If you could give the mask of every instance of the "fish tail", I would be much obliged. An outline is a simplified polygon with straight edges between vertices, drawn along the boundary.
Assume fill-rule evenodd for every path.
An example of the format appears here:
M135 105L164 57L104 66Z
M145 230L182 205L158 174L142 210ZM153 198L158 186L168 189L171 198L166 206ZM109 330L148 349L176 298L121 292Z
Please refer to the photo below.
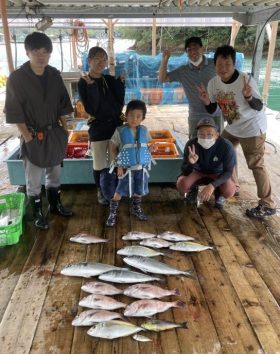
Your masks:
M159 277L154 279L154 280L158 281L159 283L163 283L167 280L164 278Z
M178 288L176 288L172 290L172 295L175 295L180 296L180 292Z
M193 269L189 269L189 270L184 271L184 273L183 273L185 276L195 280L197 280L196 276L192 275L193 271L194 273Z
M131 319L129 319L122 314L120 313L119 315L121 320L132 323L130 320Z
M168 258L172 259L176 258L171 254L172 252L172 251L170 248L169 250L162 252L162 254L163 256Z
M175 307L182 308L186 306L185 302L178 300L180 301L176 301L174 305Z
M189 328L188 325L188 323L186 322L182 322L180 325L181 328Z

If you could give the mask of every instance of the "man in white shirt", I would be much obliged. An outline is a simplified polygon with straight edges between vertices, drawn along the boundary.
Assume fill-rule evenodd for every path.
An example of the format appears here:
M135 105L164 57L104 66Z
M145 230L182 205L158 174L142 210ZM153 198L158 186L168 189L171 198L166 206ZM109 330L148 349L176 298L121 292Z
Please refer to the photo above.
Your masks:
M214 56L214 60L217 76L210 80L208 84L207 90L202 83L198 88L200 97L204 104L208 113L212 114L220 109L227 124L222 134L223 137L231 141L234 146L241 145L248 167L252 170L257 187L258 196L260 200L258 206L254 208L245 210L248 217L262 218L276 214L275 203L272 198L271 187L269 177L264 162L264 156L267 121L263 106L256 82L252 77L240 72L235 69L236 52L233 47L226 45L217 48Z

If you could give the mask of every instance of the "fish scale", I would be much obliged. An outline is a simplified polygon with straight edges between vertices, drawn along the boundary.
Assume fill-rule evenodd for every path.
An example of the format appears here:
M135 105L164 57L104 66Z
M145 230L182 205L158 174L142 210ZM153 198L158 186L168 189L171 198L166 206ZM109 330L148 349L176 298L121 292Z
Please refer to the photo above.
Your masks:
M102 322L90 328L87 333L91 336L96 337L108 339L114 339L116 338L128 336L146 329L139 327L129 322L115 320L111 320L111 321Z
M129 265L139 269L145 272L148 272L157 274L174 275L178 275L191 276L192 270L183 271L162 262L150 258L138 256L133 256L129 257L126 257L122 260Z
M101 280L119 283L134 283L151 281L162 280L159 278L147 275L142 273L126 270L113 270L115 271L110 271L100 275L99 278Z
M72 263L65 267L61 270L61 274L69 276L77 276L88 277L97 276L103 273L107 272L111 270L117 270L124 269L126 268L121 268L106 264L93 262L80 262L76 263Z
M129 305L128 305L124 311L124 316L141 317L150 317L158 313L164 312L165 311L172 307L183 308L185 305L185 303L181 301L169 302L165 302L157 300L137 300L139 301L135 301Z
M110 310L114 310L120 308L125 308L127 304L118 301L108 296L91 294L87 296L80 300L79 305L80 306L86 307L94 309Z
M152 257L161 255L165 255L164 253L156 251L150 248L142 246L127 246L117 251L117 254L127 256L140 256L140 255L144 257Z
M180 295L179 290L178 288L170 290L162 289L161 287L152 285L150 284L136 284L131 286L130 286L123 291L124 295L136 298L142 299L146 299L161 298L166 296L175 295Z

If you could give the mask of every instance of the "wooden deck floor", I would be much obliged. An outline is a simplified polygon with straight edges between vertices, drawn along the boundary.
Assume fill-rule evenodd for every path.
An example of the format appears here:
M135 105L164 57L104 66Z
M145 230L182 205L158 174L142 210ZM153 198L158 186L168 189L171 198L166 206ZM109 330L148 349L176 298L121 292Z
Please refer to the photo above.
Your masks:
M276 216L265 222L251 220L244 216L245 209L256 202L255 185L241 155L239 161L239 172L241 184L241 197L229 200L223 211L219 211L210 204L204 204L198 209L185 206L179 198L173 185L152 185L148 196L144 198L143 208L149 217L148 222L140 222L130 215L128 201L122 201L116 228L105 228L107 208L97 204L95 186L68 186L63 191L63 202L74 209L75 216L69 219L53 216L49 217L51 227L48 233L34 229L27 212L24 223L24 232L18 245L0 249L0 354L44 353L67 354L109 354L194 354L231 353L235 354L250 353L280 353L280 313L279 309L280 295L280 218ZM130 230L140 230L150 232L175 231L194 236L202 243L216 246L216 251L206 251L192 255L174 252L168 257L157 258L183 270L193 268L198 281L183 277L167 276L161 286L168 288L179 288L181 296L165 300L184 300L187 304L186 308L167 311L155 317L179 323L187 321L189 328L172 330L159 333L150 332L144 333L153 340L147 343L136 342L130 337L109 341L90 337L86 334L87 328L72 327L71 322L75 315L82 310L78 305L79 300L86 295L81 289L84 279L64 276L59 271L69 263L88 260L123 266L121 257L115 253L121 246L133 244L120 238ZM279 175L279 157L268 145L266 156L275 197L280 196ZM82 230L110 239L108 244L86 246L70 242L68 237ZM116 296L119 300L129 303L133 300L124 296ZM132 322L140 324L142 319Z

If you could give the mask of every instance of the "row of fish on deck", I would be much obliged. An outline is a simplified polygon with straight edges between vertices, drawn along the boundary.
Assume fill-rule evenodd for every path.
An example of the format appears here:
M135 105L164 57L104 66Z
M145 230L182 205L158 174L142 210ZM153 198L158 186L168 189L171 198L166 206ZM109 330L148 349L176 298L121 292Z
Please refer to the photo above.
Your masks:
M140 241L139 245L127 246L118 250L117 255L126 256L122 259L126 264L142 271L141 273L129 269L101 263L91 262L82 262L70 264L61 270L61 273L68 276L95 277L103 281L124 284L137 283L124 289L120 289L110 284L99 281L88 282L80 289L91 294L80 300L79 305L91 309L82 312L76 316L72 323L73 326L92 326L87 332L90 336L111 339L132 335L135 340L142 341L152 341L147 337L136 333L147 330L157 332L174 328L187 328L187 322L175 323L161 320L151 319L153 315L163 312L171 308L183 308L187 305L182 301L173 301L169 302L157 300L167 296L180 296L179 289L167 290L155 285L147 284L147 282L164 280L158 275L168 275L185 276L195 279L191 270L182 270L152 258L159 255L169 257L169 250L188 252L198 252L209 249L213 249L213 247L196 243L194 238L174 232L166 231L158 235L144 232L132 231L121 237L126 241ZM71 237L69 241L85 244L91 244L107 242L109 240L82 233ZM134 298L139 299L128 305L109 296L124 295ZM129 321L127 317L145 317L150 318L138 326ZM117 309L124 309L123 314L113 311ZM160 251L161 248L169 248L166 252Z

